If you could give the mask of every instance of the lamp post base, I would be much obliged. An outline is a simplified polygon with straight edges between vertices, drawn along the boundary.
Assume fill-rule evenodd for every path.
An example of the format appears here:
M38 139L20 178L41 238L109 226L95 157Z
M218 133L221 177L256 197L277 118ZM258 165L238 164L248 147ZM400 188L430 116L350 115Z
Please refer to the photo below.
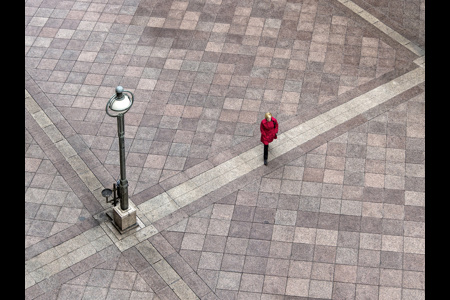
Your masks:
M122 234L136 227L138 227L138 223L136 221L136 208L130 205L128 209L124 211L120 208L120 204L113 208L113 213L112 211L113 219L113 223L114 225L119 231Z

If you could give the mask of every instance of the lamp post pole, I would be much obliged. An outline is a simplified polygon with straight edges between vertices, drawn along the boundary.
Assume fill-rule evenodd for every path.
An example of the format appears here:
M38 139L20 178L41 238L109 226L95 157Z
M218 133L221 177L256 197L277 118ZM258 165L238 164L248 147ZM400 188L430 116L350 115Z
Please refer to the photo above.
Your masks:
M118 134L119 140L119 144L120 166L120 179L119 183L120 191L120 206L122 210L128 210L128 181L126 178L126 170L125 153L125 149L124 132L125 134L124 114L119 114L117 117Z
M129 207L128 188L128 181L126 178L126 173L125 142L124 138L125 130L124 115L132 106L134 99L134 95L128 91L124 91L123 86L117 86L115 95L111 97L106 106L106 112L109 116L117 118L117 127L119 142L120 168L120 179L118 185L119 196L120 200L120 205L113 207L113 223L119 230L122 233L137 226L136 217L136 210L133 206Z

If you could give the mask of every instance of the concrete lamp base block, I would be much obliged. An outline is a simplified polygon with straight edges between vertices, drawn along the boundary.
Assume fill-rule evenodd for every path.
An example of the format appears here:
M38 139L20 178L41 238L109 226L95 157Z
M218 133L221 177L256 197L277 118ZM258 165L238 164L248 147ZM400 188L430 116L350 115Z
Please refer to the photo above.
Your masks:
M120 205L118 205L113 208L113 223L114 225L119 231L122 234L134 228L138 227L138 223L136 221L136 208L135 208L130 205L128 209L124 211L120 207Z

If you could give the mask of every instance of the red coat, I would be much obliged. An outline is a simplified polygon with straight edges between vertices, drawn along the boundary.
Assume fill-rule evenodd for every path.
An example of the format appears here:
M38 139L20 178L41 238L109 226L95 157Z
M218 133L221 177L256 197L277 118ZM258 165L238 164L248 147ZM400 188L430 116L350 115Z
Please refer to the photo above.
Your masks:
M269 122L265 119L262 120L260 125L261 137L261 142L265 144L263 145L267 145L270 143L275 139L277 139L278 125L278 124L277 120L273 117L272 117L270 122Z

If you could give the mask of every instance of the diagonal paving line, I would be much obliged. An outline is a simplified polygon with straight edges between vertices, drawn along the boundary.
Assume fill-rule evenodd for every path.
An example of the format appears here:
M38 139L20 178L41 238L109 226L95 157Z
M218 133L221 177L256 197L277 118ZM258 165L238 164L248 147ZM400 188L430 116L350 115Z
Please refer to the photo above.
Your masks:
M104 188L102 184L80 156L51 120L46 113L25 89L25 108L54 144L57 149L90 191L98 201L101 206L105 210L110 209L111 205L105 202L101 194L102 189ZM132 234L121 235L111 226L104 224L100 224L110 237L119 249L123 251L135 245L144 239L156 234L157 230L147 221L145 216L138 210L137 213L139 228ZM129 205L136 207L130 198ZM93 218L98 218L98 215Z
M198 199L212 191L253 170L258 163L255 159L260 151L256 147L248 151L169 190L141 204L137 207L143 211L150 221L153 222ZM96 197L98 196L102 185L84 162L77 154L68 142L42 110L36 109L37 105L31 97L26 97L26 107L76 172ZM307 140L317 136L316 131L322 131L333 128L349 119L358 112L363 112L362 108L351 110L345 110L331 121L323 118L346 107L342 105L340 107L319 116L286 132L286 136L291 138L285 141L282 134L276 144L271 148L269 160L288 151L299 144L291 136L296 133L303 133L301 137ZM424 68L424 50L402 36L397 32L384 24L378 19L350 0L337 0L349 9L420 57L413 62ZM104 209L106 204L98 198ZM348 103L359 100L355 98ZM146 219L143 224L149 225ZM252 163L247 160L253 158ZM310 126L309 130L304 130Z
M420 67L320 115L281 134L269 152L270 161L291 150L351 119L385 102L399 94L425 81L425 51L410 41L350 0L338 0L338 1L409 50L419 56L414 62ZM255 147L145 202L138 206L138 214L143 214L150 222L154 222L183 207L255 169L261 165L260 159L261 147ZM149 236L141 231L120 239L111 234L105 226L98 226L74 238L46 251L26 262L26 288L51 276L113 243L122 251L136 245L140 252L149 242L144 240ZM105 205L99 195L102 185L84 162L44 112L29 94L25 90L25 98L26 108L87 186L105 208ZM169 264L164 260L155 268L178 295L187 295L191 298L197 298L185 282L175 276ZM145 222L148 234L152 235L158 232L149 222ZM86 233L90 238L84 237Z
M99 200L102 207L107 208L107 206L102 199L98 198L101 190L103 186L78 154L46 114L39 106L29 93L25 89L25 107L39 125L47 135L66 160L72 167L89 189L96 197Z
M393 39L412 52L421 57L425 55L425 51L415 44L403 36L399 33L383 23L383 22L350 0L336 0L345 6L364 19L372 25Z
M97 226L88 230L77 236L67 241L47 250L25 262L25 289L26 289L77 263L86 258L104 249L113 243L107 236L101 227Z
M425 81L425 68L419 67L347 102L295 127L279 135L277 141L269 150L269 161L274 159L349 120L377 106ZM146 215L150 222L154 222L197 200L215 190L261 166L261 146L257 146L181 184L146 201L137 207Z
M135 245L144 257L167 284L181 299L199 299L192 290L161 255L155 257L156 250L147 239L158 232L151 224L141 226L140 230L124 236L116 234L112 225L101 221L100 225L92 228L79 235L45 251L25 262L25 289L30 287L70 267L113 244L123 251ZM25 106L28 111L51 140L73 169L99 201L105 209L110 206L99 197L102 185L78 154L28 92L25 89ZM147 255L150 251L153 256L151 258ZM134 204L130 200L130 206Z
M425 68L419 67L403 75L297 126L279 135L277 142L270 148L268 161L270 161L347 121L383 103L409 89L425 81ZM261 147L257 146L165 192L145 202L138 206L138 211L143 214L152 222L156 221L197 200L211 192L246 174L260 166ZM122 251L134 246L142 248L141 244L145 243L149 236L142 232L137 232L124 238L120 239L108 230L108 226L103 223L101 225L83 233L83 237L78 236L42 253L26 262L26 288L31 286L67 268L113 243ZM33 99L26 93L26 108L32 115L45 132L53 134L57 147L78 174L89 174L89 169L62 135ZM160 262L155 268L176 293L182 294L195 295L176 273L167 262ZM87 185L92 192L98 192L99 188L93 173L91 177L84 177L83 181L89 182ZM151 224L147 224L146 228L151 230L150 235L155 235L158 231ZM91 240L84 238L87 233Z
M343 104L304 123L299 125L280 135L277 142L269 152L269 161L283 154L325 132L388 100L425 80L425 51L382 22L377 18L350 0L336 0L387 35L418 56L414 61L420 68L414 70ZM255 147L177 186L142 203L138 207L150 221L154 222L199 199L205 195L248 173L260 165L259 158L261 152L260 147Z

